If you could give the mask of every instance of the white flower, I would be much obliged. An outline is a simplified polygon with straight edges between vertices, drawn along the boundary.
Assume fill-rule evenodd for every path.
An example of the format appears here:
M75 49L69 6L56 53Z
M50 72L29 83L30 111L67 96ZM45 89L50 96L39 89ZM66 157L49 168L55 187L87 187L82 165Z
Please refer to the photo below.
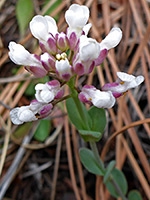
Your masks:
M34 121L38 119L36 118L34 113L31 109L30 111L30 106L23 106L21 107L17 107L11 110L10 113L11 121L15 124L17 125L22 124L25 122Z
M100 48L99 43L94 39L86 37L88 36L83 35L80 37L79 50L79 54L80 60L85 62L88 61L92 61L98 58L98 57L100 53Z
M110 108L114 106L116 100L115 99L115 98L110 91L107 92L101 91L97 89L93 86L86 85L82 88L82 92L79 94L79 98L82 102L87 103L91 103L95 106L99 108Z
M55 21L52 17L48 16L44 16L38 15L34 17L33 17L32 21L30 23L30 29L32 33L32 35L40 41L43 42L45 41L46 42L50 36L50 32L54 37L58 31L57 30L57 26Z
M142 76L141 75L136 77L123 72L117 72L117 75L118 77L116 81L112 83L108 83L103 86L102 89L104 91L111 91L113 94L115 98L117 98L124 94L126 92L130 89L138 87L144 80L144 77Z
M80 36L82 32L82 30L86 24L89 18L89 11L88 7L81 5L83 6L81 6L77 4L73 4L73 6L72 4L66 12L65 15L66 22L67 22L69 26L68 31L68 35L72 34L71 33L71 32L75 32L78 36ZM86 32L87 33L90 27L89 25L88 28L85 28Z
M18 44L17 44L14 42L10 42L8 47L10 51L8 52L10 53L8 53L11 60L16 64L21 65L36 66L41 65L40 61L37 59L36 58L34 54L30 54L22 45Z
M55 80L51 81L50 81L44 84L40 84L42 83L36 85L35 88L36 92L35 96L38 101L39 102L44 103L48 103L52 101L60 90L60 85L59 81Z
M117 46L119 43L122 37L122 32L120 28L115 27L113 28L112 28L108 35L101 41L100 46L101 50L106 49L108 50Z
M39 56L32 54L31 54L21 45L14 42L10 42L9 45L9 50L10 50L8 54L9 54L10 59L16 64L21 65L25 65L25 69L29 72L33 74L37 77L43 77L47 74L47 70L49 69L46 69L43 67Z
M63 79L67 81L69 80L72 75L71 66L67 58L59 60L56 60L56 62L55 66L59 76Z
M45 118L46 117L50 114L53 107L54 106L50 103L51 104L45 104L41 103L36 100L33 100L30 104L29 106L16 107L10 111L10 117L12 122L17 125L23 124L24 122L28 122L35 121L39 119Z
M125 92L130 89L137 87L144 81L144 77L141 75L136 77L132 75L126 74L128 73L121 72L117 72L118 80L117 78L116 82L121 84L120 88L122 92Z

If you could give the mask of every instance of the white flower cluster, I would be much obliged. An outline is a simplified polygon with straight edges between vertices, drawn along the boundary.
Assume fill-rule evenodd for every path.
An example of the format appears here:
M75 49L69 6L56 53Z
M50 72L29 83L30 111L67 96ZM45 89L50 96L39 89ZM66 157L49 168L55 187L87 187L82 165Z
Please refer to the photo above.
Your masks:
M59 33L55 20L51 17L38 15L33 18L30 23L30 29L32 34L39 42L42 52L40 56L34 54L30 54L23 46L14 42L9 42L9 57L15 64L24 65L26 70L37 77L43 77L47 75L55 75L58 79L42 84L37 84L35 88L36 92L35 97L37 99L28 106L13 109L10 113L11 119L14 124L22 124L23 122L32 121L45 117L49 115L53 106L53 101L56 99L61 99L63 96L63 91L60 82L64 83L70 80L71 77L77 74L78 76L91 73L94 67L100 65L106 57L108 50L117 46L122 38L122 31L117 27L112 28L110 32L100 43L93 39L87 36L92 24L88 23L89 15L89 11L88 7L82 5L72 4L65 14L65 18L68 26L66 33ZM118 79L115 83L107 84L103 87L103 91L98 90L93 86L84 86L78 98L83 102L90 103L98 107L109 108L113 106L115 102L115 98L122 95L128 89L138 86L144 79L143 77L135 77L122 73L118 73ZM120 83L123 81L124 84Z

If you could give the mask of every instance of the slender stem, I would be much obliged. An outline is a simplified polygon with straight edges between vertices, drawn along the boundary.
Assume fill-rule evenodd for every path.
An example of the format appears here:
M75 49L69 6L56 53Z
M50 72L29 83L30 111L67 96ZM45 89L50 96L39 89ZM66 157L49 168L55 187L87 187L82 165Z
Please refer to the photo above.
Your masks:
M94 141L90 141L90 146L98 163L101 168L103 172L105 172L105 168L103 163L99 155L97 147L95 142Z
M58 103L63 101L69 98L71 98L71 95L68 95L61 98L62 99L57 100L52 103L53 105L53 106Z
M128 200L124 195L121 190L119 186L115 180L114 181L113 177L111 177L111 182L114 186L117 192L120 196L122 199L123 200Z

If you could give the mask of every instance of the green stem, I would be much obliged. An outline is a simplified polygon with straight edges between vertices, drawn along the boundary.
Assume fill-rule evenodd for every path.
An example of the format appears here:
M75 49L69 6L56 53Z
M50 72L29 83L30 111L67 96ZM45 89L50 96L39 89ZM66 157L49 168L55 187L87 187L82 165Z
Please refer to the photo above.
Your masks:
M89 126L88 121L83 110L82 105L78 97L78 94L74 87L72 81L70 85L68 82L69 87L71 91L71 96L73 99L75 103L78 110L79 114L80 115L83 128L86 129L86 128L90 129Z
M98 151L96 144L94 141L90 141L90 146L96 159L96 160L101 168L103 172L104 174L105 172L105 168L103 162L100 157Z

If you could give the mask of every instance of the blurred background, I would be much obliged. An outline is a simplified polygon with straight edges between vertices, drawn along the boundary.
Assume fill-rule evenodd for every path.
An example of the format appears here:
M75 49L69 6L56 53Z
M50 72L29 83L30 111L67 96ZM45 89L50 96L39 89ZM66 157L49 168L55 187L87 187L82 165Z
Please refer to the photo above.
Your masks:
M122 71L132 74L136 76L142 74L145 78L145 82L137 88L129 92L118 100L116 105L112 109L106 110L107 119L108 123L103 138L98 144L99 152L103 152L102 157L106 164L116 158L118 169L122 169L127 179L129 190L136 189L140 192L144 200L150 199L150 123L150 34L150 0L78 0L74 1L66 0L1 0L0 3L0 157L0 199L9 200L60 200L79 199L88 200L110 200L114 199L103 185L102 179L91 174L81 165L78 152L80 147L88 146L80 137L74 126L69 123L64 102L60 103L56 106L49 119L31 123L27 123L20 126L14 126L10 121L9 112L11 108L30 104L30 101L34 99L34 88L37 83L49 81L49 77L36 78L27 73L22 66L18 66L11 62L8 56L8 45L11 40L21 44L30 52L40 55L41 51L39 47L36 39L32 37L29 28L29 23L33 16L38 14L43 15L49 15L55 18L58 26L59 32L66 30L67 26L64 16L66 11L71 4L75 3L88 6L90 10L90 16L89 21L92 25L89 36L100 42L109 32L111 28L115 26L121 28L123 32L123 37L121 42L115 49L111 50L102 65L97 67L90 75L81 77L77 82L80 87L84 84L92 84L100 89L106 82L113 82L116 78L116 71ZM117 131L121 134L113 138L109 144L107 145L108 138ZM103 151L106 145L108 146L108 151Z

